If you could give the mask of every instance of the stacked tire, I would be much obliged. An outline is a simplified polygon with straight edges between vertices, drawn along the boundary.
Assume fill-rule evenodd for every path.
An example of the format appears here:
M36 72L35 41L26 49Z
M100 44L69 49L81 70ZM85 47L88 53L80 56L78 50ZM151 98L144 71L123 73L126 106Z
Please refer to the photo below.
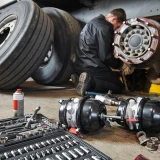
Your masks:
M21 0L9 6L2 10L0 17L0 89L8 89L15 88L32 76L32 77L37 83L44 84L61 84L67 81L72 73L73 69L73 63L72 61L78 44L79 34L81 30L79 23L70 15L66 12L62 10L50 7L41 9L38 5L31 0Z
M50 47L53 42L54 34L54 30L53 23L47 15L43 12L41 8L36 5L35 3L30 0L23 0L16 3L5 8L2 12L0 16L0 89L10 89L16 87L30 77L39 66L42 62L48 51Z
M47 7L42 10L49 16L52 21L54 25L55 30L54 35L54 42L51 47L51 49L48 53L48 55L45 59L44 62L33 75L32 77L37 83L44 84L51 84L49 85L61 84L67 81L70 77L73 71L73 64L72 62L74 58L77 46L78 46L79 35L81 30L81 28L77 20L65 11L55 8L51 7Z

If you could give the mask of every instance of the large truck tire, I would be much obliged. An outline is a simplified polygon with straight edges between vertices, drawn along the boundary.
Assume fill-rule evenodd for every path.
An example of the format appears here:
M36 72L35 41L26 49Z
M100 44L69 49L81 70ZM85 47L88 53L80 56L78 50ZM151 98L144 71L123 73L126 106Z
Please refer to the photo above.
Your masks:
M0 89L10 89L16 87L22 83L32 75L35 70L39 67L53 42L53 37L54 39L53 33L54 29L52 21L49 18L35 3L30 0L24 0L16 3L4 9L0 16Z
M51 47L51 49L48 53L48 56L44 59L44 63L39 67L33 75L32 77L37 83L54 85L61 84L67 81L70 77L73 71L73 64L72 60L74 56L76 48L78 44L79 36L81 29L79 24L77 20L65 11L56 8L50 7L45 7L47 8L43 8L43 11L50 17L53 22L55 30L54 35L54 42Z

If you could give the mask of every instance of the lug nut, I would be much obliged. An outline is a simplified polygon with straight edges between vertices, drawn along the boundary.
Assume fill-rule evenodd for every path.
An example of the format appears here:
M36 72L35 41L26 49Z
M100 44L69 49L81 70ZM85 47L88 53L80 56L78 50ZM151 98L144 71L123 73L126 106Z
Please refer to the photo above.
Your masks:
M146 136L146 133L143 131L139 131L139 133L138 131L136 135L141 145L142 145L148 141L149 140Z
M147 143L146 147L145 145L146 149L147 149L151 151L157 150L158 146L151 140L150 139Z

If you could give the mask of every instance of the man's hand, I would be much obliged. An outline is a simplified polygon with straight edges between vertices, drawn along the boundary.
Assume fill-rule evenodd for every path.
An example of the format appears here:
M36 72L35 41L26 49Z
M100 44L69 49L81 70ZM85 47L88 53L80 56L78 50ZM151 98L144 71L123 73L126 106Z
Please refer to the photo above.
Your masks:
M122 67L120 69L123 73L125 75L129 75L133 73L134 72L134 68L128 66L127 64L123 63Z

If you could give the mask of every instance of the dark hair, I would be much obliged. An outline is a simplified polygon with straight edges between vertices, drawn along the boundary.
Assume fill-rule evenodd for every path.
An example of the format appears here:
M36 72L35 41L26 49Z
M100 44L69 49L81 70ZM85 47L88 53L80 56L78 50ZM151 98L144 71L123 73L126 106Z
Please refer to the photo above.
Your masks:
M126 15L125 11L121 8L116 8L118 9L115 9L111 11L110 10L110 14L112 14L112 15L117 17L117 21L121 23L121 22L126 21Z

